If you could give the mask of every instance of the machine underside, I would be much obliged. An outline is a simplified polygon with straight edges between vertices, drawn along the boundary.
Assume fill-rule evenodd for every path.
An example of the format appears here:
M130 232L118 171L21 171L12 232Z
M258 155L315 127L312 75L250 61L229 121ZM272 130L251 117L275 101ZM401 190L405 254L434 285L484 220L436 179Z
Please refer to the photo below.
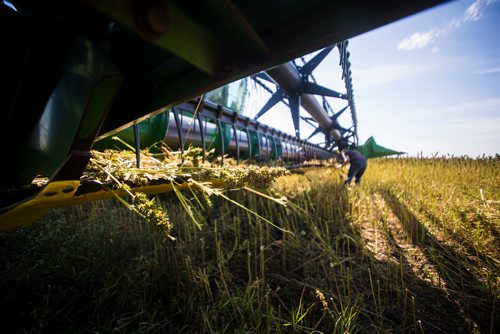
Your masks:
M194 144L206 148L210 142L217 140L220 155L232 154L238 159L300 161L316 158L330 158L337 147L357 144L357 125L346 39L443 2L439 0L413 1L333 1L325 0L303 1L239 1L121 0L111 1L13 0L0 2L0 31L3 48L1 65L2 96L0 100L0 132L4 158L0 183L2 224L8 226L8 213L48 191L32 187L32 181L39 176L47 177L61 195L72 194L78 190L78 181L88 163L94 142L154 116L169 135L162 138L183 150L186 144ZM295 135L286 134L221 106L199 98L204 93L250 75L256 80L273 81L277 87L259 117L280 100L287 101L296 130ZM335 47L339 49L341 74L345 84L345 91L335 92L312 82L309 78L318 62ZM309 112L318 132L326 137L324 145L318 146L301 139L299 129L300 105ZM321 105L312 95L335 97L345 102L345 108L334 110L326 104ZM323 48L316 58L301 67L294 67L291 60ZM341 126L336 119L347 110L352 115L350 127ZM184 136L183 125L195 123L189 138ZM140 148L140 139L134 141Z

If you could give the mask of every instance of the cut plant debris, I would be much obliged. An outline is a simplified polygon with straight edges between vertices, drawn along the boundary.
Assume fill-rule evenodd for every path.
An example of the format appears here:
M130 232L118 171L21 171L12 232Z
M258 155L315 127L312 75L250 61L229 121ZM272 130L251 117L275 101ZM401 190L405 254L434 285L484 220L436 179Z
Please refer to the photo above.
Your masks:
M181 152L172 151L162 144L161 149L162 153L152 153L150 148L142 150L140 154L140 164L138 168L136 153L131 150L119 150L92 151L92 156L88 165L82 176L82 182L100 182L105 190L112 192L119 202L138 214L147 221L162 228L170 236L172 225L165 210L158 205L155 198L151 198L140 192L132 192L132 188L144 187L168 183L194 224L201 228L203 220L203 214L199 211L204 209L202 202L209 203L209 197L215 195L226 199L234 204L245 208L242 204L233 201L223 194L223 189L244 189L286 205L286 200L273 198L259 191L268 187L275 179L289 173L284 167L274 167L242 164L238 164L233 160L225 158L226 163L222 166L217 159L211 160L203 158L201 148L189 148ZM178 189L181 185L189 190L189 194ZM260 217L265 221L279 228L266 218ZM114 139L126 144L115 136ZM259 216L256 212L249 210L253 214Z

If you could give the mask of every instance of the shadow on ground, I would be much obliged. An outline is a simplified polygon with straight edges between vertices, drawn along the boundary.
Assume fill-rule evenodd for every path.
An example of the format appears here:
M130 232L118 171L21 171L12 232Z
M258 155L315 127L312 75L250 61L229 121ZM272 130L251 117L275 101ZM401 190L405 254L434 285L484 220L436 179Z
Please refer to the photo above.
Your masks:
M488 290L470 271L467 258L462 254L457 253L453 248L442 244L432 235L406 205L399 200L395 194L388 189L381 189L380 193L394 214L398 218L414 245L419 247L424 252L426 259L437 269L440 279L445 282L447 298L452 304L452 316L462 318L465 331L479 330L484 333L493 333L500 328L498 315L495 314L496 296L492 295ZM434 216L430 218L441 226L445 225Z

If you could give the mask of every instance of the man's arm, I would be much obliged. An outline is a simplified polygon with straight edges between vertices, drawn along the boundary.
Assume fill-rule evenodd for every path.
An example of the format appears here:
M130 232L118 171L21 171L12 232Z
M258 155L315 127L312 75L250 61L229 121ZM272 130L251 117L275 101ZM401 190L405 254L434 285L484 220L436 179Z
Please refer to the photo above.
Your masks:
M343 161L339 166L336 167L339 169L346 165L348 162L349 164L349 156L344 153L346 152L342 151L341 150L341 154Z

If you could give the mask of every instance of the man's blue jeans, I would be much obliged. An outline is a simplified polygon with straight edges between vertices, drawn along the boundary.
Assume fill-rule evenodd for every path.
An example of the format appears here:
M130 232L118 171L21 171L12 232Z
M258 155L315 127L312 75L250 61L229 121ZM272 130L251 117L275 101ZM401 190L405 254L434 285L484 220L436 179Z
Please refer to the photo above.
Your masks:
M367 167L367 161L365 160L355 160L350 162L350 165L347 178L344 184L349 184L354 176L355 179L355 183L359 185L361 178L365 171Z

